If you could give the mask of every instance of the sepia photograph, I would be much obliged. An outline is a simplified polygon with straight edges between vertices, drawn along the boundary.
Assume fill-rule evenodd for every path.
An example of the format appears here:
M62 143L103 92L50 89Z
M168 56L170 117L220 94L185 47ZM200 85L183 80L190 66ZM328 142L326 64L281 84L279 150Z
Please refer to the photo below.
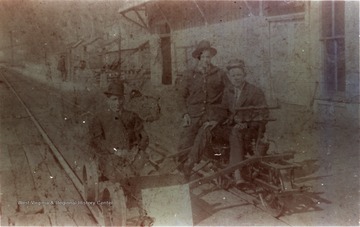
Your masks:
M54 0L0 0L0 226L360 226L360 129L359 56L360 34L359 1L341 0Z

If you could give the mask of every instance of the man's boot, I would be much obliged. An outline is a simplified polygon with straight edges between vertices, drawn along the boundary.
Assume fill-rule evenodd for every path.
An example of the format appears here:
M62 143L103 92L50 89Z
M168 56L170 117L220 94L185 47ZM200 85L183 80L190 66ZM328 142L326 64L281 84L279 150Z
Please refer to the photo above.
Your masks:
M189 158L184 164L183 168L183 172L186 179L187 180L189 180L191 175L192 170L194 166L194 162Z

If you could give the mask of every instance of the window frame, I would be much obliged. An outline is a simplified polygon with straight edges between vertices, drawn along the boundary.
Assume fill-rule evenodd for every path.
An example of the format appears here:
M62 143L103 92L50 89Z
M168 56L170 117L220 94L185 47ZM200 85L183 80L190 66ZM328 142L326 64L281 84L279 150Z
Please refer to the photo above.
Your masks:
M346 60L345 56L346 52L345 33L345 28L343 30L343 34L337 34L335 26L336 24L336 14L335 3L339 0L329 0L321 2L320 12L321 29L320 36L322 59L322 68L323 90L322 95L328 98L332 99L341 98L345 95L346 89ZM331 2L331 32L330 36L325 35L324 24L323 26L325 16L324 15L324 4L328 3ZM335 44L330 44L333 49L334 59L331 60L334 62L334 73L330 75L328 72L329 69L326 64L330 64L327 59L330 57L327 48L329 47L327 42L332 42ZM339 68L343 64L344 68L343 71L343 75L340 75ZM345 27L345 17L342 17L342 23ZM343 11L344 9L343 15L345 15L345 0L343 3L344 4ZM339 52L338 44L340 45L343 44L343 45ZM341 54L344 54L343 59L341 59Z

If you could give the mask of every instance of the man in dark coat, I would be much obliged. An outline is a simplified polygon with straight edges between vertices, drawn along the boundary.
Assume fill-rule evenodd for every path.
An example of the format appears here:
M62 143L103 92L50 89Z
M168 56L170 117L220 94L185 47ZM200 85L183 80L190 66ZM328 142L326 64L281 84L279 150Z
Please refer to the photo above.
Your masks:
M140 172L148 160L148 155L145 151L149 142L148 136L143 127L143 123L136 113L127 110L123 108L124 100L124 88L123 84L112 83L104 93L107 97L108 110L107 109L96 114L91 123L89 129L91 137L91 145L95 148L99 163L99 168L101 173L110 180L118 182L130 177L141 174Z
M249 83L245 80L246 76L245 66L243 61L235 59L230 61L227 66L228 72L228 76L231 82L232 86L229 86L225 91L222 104L229 110L229 117L228 122L231 127L231 130L229 138L230 148L230 165L238 163L244 160L245 152L254 150L254 145L260 144L264 137L264 134L269 112L268 111L265 96L261 89ZM234 176L237 184L244 182L240 174L240 170L236 170Z
M221 108L221 103L224 89L227 82L227 78L225 72L214 66L211 62L212 57L216 55L217 50L211 46L209 42L204 40L199 43L196 49L191 55L196 59L198 59L198 63L195 68L185 73L180 84L179 89L182 97L183 105L186 106L183 118L183 130L180 141L179 150L184 150L190 148L189 153L179 161L185 162L183 168L185 176L189 177L193 167L200 159L211 136L211 130L217 125L225 120L227 111Z

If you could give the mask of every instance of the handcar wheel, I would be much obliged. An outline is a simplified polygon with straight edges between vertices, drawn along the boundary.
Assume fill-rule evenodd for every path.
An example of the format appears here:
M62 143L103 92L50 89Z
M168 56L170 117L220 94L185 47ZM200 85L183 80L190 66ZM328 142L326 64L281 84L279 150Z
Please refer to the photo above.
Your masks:
M260 194L260 197L262 204L269 213L273 216L277 218L279 217L283 214L285 206L284 207L284 203L278 196L271 192L265 191L265 192Z
M96 201L98 197L99 186L98 181L98 174L96 162L92 161L88 163L86 163L83 167L83 176L84 194L84 198L88 201Z
M105 226L126 226L126 199L123 190L118 183L114 184L110 182L105 182L104 189L101 194L100 200L98 203L102 211Z

